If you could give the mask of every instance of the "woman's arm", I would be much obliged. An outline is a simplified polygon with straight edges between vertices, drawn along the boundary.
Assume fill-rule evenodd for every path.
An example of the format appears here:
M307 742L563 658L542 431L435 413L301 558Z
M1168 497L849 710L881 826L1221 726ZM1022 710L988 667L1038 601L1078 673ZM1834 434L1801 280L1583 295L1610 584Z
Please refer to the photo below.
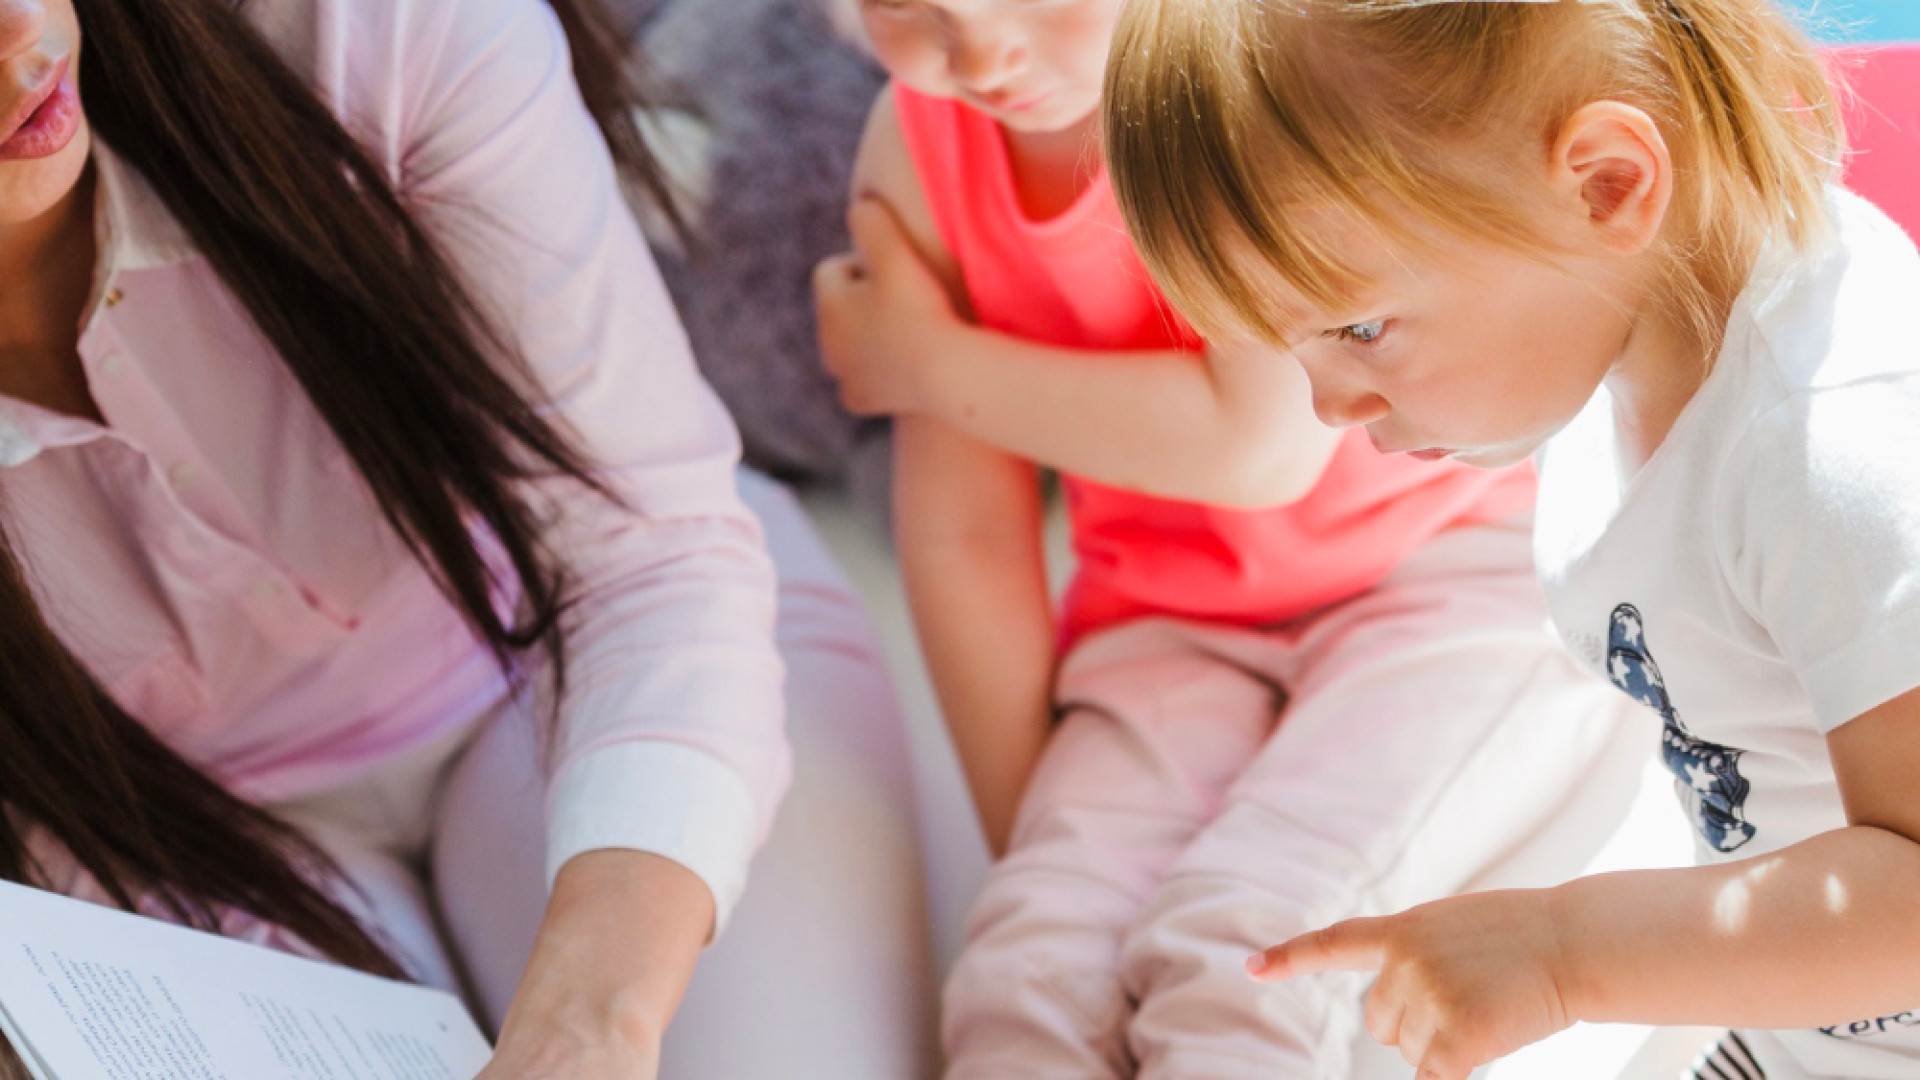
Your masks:
M680 1002L715 917L711 890L694 874L675 862L640 851L607 849L580 854L561 868L528 967L504 1020L501 1044L485 1076L486 1080L565 1076L620 1078L651 1075L657 1067L662 1037Z
M1863 714L1828 737L1850 825L1767 855L1717 866L1597 875L1550 890L1521 890L1455 897L1384 919L1351 920L1268 950L1260 978L1275 979L1337 969L1380 971L1368 1004L1368 1030L1448 1080L1576 1021L1701 1024L1770 1029L1823 1027L1888 1016L1920 1006L1920 920L1914 919L1914 898L1920 893L1920 699L1919 689Z
M394 155L404 193L453 252L473 289L527 365L523 375L584 453L615 501L555 477L531 481L528 495L576 599L566 613L567 677L548 751L548 871L555 890L487 1080L563 1075L575 1080L651 1078L658 1043L702 947L727 919L788 779L780 663L773 641L774 579L757 524L733 492L739 441L724 411L698 375L675 313L617 184L609 155L569 76L567 44L549 8L538 0L407 0L392 7L410 19L414 38L392 52L406 78Z
M850 213L855 252L828 261L817 279L823 355L841 383L843 401L856 412L930 415L1012 454L1108 484L1163 496L1240 507L1276 506L1302 497L1317 482L1340 437L1313 417L1309 383L1293 358L1256 345L1214 345L1201 355L1179 351L1097 352L1041 345L973 325L952 298L956 276L944 257L928 258L917 219L929 218L917 180L903 184L890 174L913 171L890 98L881 98L869 122L861 153L871 166Z
M1035 468L928 418L903 417L896 428L896 538L919 638L989 846L996 858L1006 851L1020 797L1044 747L1051 726L1054 632L1041 543L1041 504Z

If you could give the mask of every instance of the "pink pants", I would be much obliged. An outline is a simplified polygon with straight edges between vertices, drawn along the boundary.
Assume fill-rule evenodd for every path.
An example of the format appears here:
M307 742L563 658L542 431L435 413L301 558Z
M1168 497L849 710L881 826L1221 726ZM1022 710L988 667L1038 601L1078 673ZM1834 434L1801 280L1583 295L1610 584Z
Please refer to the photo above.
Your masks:
M990 871L945 994L948 1080L1345 1078L1360 1024L1362 981L1333 975L1260 988L1243 974L1249 952L1348 916L1389 912L1478 885L1557 881L1577 873L1611 826L1557 820L1598 762L1617 760L1620 809L1630 796L1636 758L1613 749L1639 726L1632 702L1578 668L1550 634L1522 523L1457 530L1429 543L1372 592L1294 624L1260 632L1150 619L1090 638L1067 658L1057 689L1063 716L1022 804L1009 855Z

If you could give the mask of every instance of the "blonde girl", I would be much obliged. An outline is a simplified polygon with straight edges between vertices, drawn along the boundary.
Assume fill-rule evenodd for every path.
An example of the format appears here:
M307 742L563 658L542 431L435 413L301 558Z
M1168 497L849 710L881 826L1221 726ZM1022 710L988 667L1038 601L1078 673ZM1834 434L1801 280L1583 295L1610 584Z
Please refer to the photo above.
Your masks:
M852 405L898 415L898 539L917 626L988 840L998 854L946 993L944 1032L950 1078L1313 1077L1339 1074L1359 1033L1359 989L1303 983L1255 990L1241 970L1248 949L1344 915L1379 913L1456 891L1503 867L1527 881L1578 869L1582 838L1539 839L1540 825L1561 818L1630 707L1560 654L1526 552L1532 475L1388 457L1315 421L1300 368L1265 347L1201 342L1168 309L1127 243L1093 136L1117 0L868 0L865 26L895 82L875 106L857 167L856 253L828 261L817 275L825 353ZM1049 600L1040 547L1039 467L1065 471L1079 569L1057 609Z
M1545 891L1506 891L1442 901L1386 918L1343 921L1269 949L1249 966L1268 981L1339 969L1380 973L1367 1000L1368 1029L1436 1080L1447 1080L1579 1019L1742 1028L1704 1076L1920 1077L1920 891L1920 457L1920 350L1904 316L1920 299L1920 261L1907 237L1872 206L1831 186L1841 142L1825 78L1808 45L1767 0L1655 0L1430 4L1391 0L1137 0L1124 19L1109 74L1106 128L1120 202L1156 276L1200 327L1286 346L1307 370L1321 419L1364 428L1379 447L1499 466L1545 448L1536 549L1558 629L1572 652L1661 717L1663 755L1698 834L1698 868L1601 876Z

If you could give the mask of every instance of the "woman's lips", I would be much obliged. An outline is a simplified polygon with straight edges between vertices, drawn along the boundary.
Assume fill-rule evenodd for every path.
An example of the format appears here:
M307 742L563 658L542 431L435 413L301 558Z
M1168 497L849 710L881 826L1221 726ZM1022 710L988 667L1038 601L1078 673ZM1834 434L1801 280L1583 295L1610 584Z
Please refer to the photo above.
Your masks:
M43 85L23 100L5 128L0 128L8 133L0 145L0 161L44 158L59 152L69 144L79 128L82 115L77 90L70 77L70 60L64 58L56 65Z

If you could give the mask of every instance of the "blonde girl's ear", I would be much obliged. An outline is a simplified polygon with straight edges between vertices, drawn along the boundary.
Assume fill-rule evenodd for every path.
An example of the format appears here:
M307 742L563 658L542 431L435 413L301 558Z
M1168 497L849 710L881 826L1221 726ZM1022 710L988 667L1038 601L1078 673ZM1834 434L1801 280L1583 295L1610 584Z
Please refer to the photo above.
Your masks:
M1654 120L1640 108L1615 101L1596 101L1579 108L1562 125L1552 148L1549 169L1555 203L1580 220L1567 224L1582 233L1583 242L1615 255L1632 256L1651 247L1659 235L1673 197L1673 161L1668 145Z

